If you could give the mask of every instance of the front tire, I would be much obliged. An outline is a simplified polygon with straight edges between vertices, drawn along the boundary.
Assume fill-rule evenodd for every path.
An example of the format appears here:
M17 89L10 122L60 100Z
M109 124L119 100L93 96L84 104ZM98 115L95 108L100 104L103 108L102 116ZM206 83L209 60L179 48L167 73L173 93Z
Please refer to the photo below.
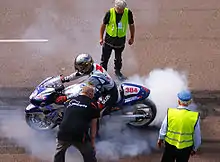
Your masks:
M27 113L26 115L25 113L25 118L26 122L28 125L30 127L35 130L40 131L45 131L50 130L56 127L58 125L56 124L51 121L47 119L43 113L30 113L32 114Z
M136 118L135 121L132 121L128 123L130 125L136 127L146 127L150 125L155 118L157 113L156 105L149 99L146 99L142 101L135 104L134 107L135 107L133 113L133 114L138 115L146 115L146 118Z

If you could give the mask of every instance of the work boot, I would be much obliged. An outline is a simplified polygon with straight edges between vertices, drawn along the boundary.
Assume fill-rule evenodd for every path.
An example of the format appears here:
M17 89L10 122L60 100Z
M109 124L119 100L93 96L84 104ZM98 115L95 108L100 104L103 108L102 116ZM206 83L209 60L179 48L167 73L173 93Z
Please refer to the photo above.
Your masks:
M116 77L117 76L119 80L126 80L128 78L126 77L118 70L116 70L115 73Z

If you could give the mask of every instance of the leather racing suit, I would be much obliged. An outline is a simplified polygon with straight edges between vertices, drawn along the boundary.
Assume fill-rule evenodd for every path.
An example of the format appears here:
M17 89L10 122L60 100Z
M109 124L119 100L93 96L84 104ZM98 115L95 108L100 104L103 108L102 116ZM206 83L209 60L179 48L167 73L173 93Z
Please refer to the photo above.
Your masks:
M89 75L85 82L86 84L94 86L96 88L96 92L95 96L96 102L98 98L102 96L103 98L102 102L100 103L103 104L105 108L106 107L105 113L110 113L110 109L115 106L116 103L118 99L118 91L117 86L115 82L107 72L102 66L96 63L93 63L93 70L88 74L82 74L78 72L73 73L70 75L63 78L63 82L67 82L72 81L84 76Z

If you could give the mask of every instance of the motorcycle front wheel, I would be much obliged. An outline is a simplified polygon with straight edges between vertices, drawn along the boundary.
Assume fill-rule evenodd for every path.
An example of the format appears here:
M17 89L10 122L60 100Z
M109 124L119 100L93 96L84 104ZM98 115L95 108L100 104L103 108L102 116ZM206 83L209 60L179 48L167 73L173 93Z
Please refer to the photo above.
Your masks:
M48 119L43 113L27 113L26 115L25 113L26 124L27 122L28 126L35 130L40 131L45 131L50 130L56 127L57 125L57 124Z

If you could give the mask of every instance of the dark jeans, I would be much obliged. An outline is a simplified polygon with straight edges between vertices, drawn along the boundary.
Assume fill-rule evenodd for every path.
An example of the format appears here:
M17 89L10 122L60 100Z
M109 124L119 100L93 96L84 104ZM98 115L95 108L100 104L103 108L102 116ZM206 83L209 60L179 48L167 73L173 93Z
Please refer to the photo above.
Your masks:
M165 142L165 149L162 157L161 162L188 162L190 157L190 154L192 150L192 146L190 147L189 147L182 149L178 149L174 146L169 144L170 143Z
M100 65L107 71L108 62L110 58L112 51L113 49L115 52L115 57L114 61L115 67L114 66L115 71L120 71L122 67L122 53L125 47L125 46L119 48L115 48L105 43L104 43L102 47L102 52L101 61Z
M97 162L96 155L95 156L95 151L92 146L90 142L89 141L84 143L80 142L70 142L57 140L56 151L54 158L54 162L65 162L65 154L67 150L71 145L76 147L79 150L83 157L84 161L85 162Z

